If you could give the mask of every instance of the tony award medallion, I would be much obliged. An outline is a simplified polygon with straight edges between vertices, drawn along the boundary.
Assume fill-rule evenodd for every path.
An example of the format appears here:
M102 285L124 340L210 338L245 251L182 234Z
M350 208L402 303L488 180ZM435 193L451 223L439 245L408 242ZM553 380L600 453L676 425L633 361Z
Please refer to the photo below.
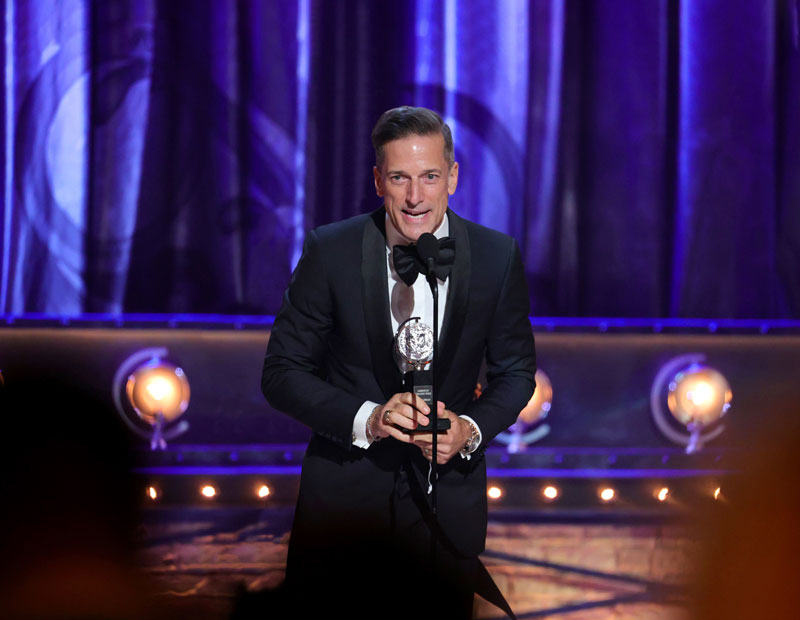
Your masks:
M412 317L399 326L395 340L395 351L398 363L403 374L403 385L406 390L415 394L424 400L431 409L431 414L435 416L436 408L433 402L433 379L432 364L434 344L434 338L432 329L417 317ZM450 421L446 419L437 419L437 432L445 432L450 426ZM432 425L421 425L413 432L432 432Z

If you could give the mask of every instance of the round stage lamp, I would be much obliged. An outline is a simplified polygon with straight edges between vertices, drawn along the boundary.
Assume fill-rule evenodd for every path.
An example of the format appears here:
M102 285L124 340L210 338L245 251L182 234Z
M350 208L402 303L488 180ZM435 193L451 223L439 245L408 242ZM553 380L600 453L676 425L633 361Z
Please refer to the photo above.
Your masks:
M598 490L598 496L602 502L607 503L614 501L616 497L616 492L614 488L610 487L604 487Z
M190 394L189 383L182 369L159 359L154 359L136 369L129 377L126 386L126 394L139 417L151 425L155 425L159 417L163 417L165 421L170 422L181 416L187 410Z
M534 392L527 404L519 414L517 420L507 431L498 435L497 439L503 443L507 444L509 453L517 453L522 451L529 445L541 439L549 433L550 427L542 423L549 413L552 405L553 391L551 380L543 370L538 369L535 375L536 387Z
M496 486L490 486L487 490L487 495L490 499L495 500L499 500L503 495L503 491L500 487Z
M538 369L535 374L536 388L530 399L517 418L517 422L527 425L532 425L537 423L544 419L550 411L552 404L553 391L552 384L546 373L542 370Z
M702 431L722 417L729 410L732 394L728 381L720 372L713 368L695 363L677 373L668 386L667 405L674 418L685 425L690 434L690 439L685 452L690 453L698 451L702 446Z
M691 353L672 358L662 365L652 383L650 393L650 409L655 423L661 433L672 442L684 446L687 454L696 453L705 444L719 436L726 429L720 419L730 410L732 393L728 380L717 370L706 363L706 355L701 353Z
M560 496L560 492L559 488L552 485L548 485L542 489L542 495L546 501L551 502L556 500Z
M190 398L189 380L181 367L169 361L169 351L164 347L155 347L137 351L124 360L115 373L112 385L112 398L118 413L131 431L142 438L149 440L153 450L166 449L166 440L170 440L188 430L189 424L184 420L177 421L187 410Z
M154 358L140 366L129 375L125 389L126 394L137 415L154 428L151 444L151 449L166 449L166 442L163 435L164 426L180 417L187 409L190 396L190 389L187 377L181 368L159 358Z

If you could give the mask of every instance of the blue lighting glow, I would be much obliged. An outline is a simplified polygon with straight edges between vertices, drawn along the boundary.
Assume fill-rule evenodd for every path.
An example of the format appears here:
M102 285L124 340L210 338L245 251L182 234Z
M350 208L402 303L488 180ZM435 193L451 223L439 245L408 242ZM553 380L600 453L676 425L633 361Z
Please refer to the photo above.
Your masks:
M766 334L774 330L800 332L800 320L784 319L741 319L629 318L589 317L530 317L530 322L534 330L543 332L579 330L594 330L599 332L647 331L660 333L666 329L677 332L683 330L695 332L700 331L711 333L738 331ZM29 327L39 325L51 327L55 324L67 327L95 326L100 327L133 327L145 324L149 327L194 328L209 326L229 327L235 329L271 327L275 317L271 315L257 315L130 313L123 314L103 313L61 314L39 313L24 313L20 314L0 314L0 327L5 326L23 325Z

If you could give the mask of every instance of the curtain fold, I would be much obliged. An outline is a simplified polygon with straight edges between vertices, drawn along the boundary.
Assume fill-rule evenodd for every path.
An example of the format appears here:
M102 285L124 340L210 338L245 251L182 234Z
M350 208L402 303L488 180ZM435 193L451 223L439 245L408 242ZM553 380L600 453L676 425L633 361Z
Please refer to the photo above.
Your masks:
M4 0L3 199L0 208L0 313L133 312L275 314L308 229L379 207L372 180L371 128L382 111L401 104L424 105L439 110L453 128L461 178L451 206L461 215L514 236L522 249L535 315L800 319L800 0L726 2L678 0L526 0L294 1L206 0Z

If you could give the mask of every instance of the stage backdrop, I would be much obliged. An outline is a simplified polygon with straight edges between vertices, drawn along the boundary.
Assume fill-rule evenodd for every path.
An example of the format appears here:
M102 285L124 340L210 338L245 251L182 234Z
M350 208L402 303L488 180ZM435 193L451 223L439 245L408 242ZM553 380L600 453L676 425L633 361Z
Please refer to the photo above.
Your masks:
M800 36L798 0L602 0L416 0L412 1L326 0L7 0L3 3L2 194L0 225L0 313L167 312L274 314L309 228L379 207L372 185L370 129L382 110L405 103L438 108L453 127L461 176L452 207L464 216L515 236L523 251L534 313L541 315L748 317L800 317Z

